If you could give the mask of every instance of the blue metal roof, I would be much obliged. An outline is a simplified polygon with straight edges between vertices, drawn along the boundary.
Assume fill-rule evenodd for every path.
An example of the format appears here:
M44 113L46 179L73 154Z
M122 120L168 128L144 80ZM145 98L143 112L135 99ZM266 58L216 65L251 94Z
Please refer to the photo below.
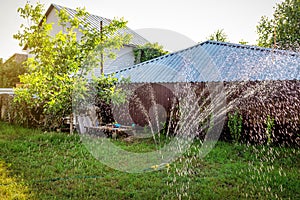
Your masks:
M230 82L234 81L259 80L300 80L300 54L295 52L265 48L253 46L211 41L207 41L186 49L157 58L116 72L116 77L130 77L131 82L205 82L226 81Z
M128 34L132 35L132 38L130 42L130 45L135 45L133 46L139 45L143 45L147 43L148 41L144 38L138 34L134 31L127 27L126 28L118 30L117 33L118 34L122 35L124 34ZM112 20L102 17L96 15L90 14L87 18L87 23L88 21L91 25L91 28L94 28L99 29L101 20L103 22L103 26L109 25ZM62 9L65 9L66 11L70 16L70 17L74 17L75 16L77 12L76 10L61 6L59 5L53 4L51 5L59 11Z

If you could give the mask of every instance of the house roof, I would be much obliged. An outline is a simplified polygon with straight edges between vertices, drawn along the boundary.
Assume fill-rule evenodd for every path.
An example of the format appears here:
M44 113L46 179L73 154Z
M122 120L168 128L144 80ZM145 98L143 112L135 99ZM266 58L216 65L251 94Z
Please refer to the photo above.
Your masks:
M226 81L230 82L234 81L261 80L300 80L300 54L295 52L265 48L253 46L211 41L207 41L186 49L163 56L157 58L116 72L116 77L130 77L131 82L205 82Z
M133 36L131 40L130 45L136 46L139 45L143 45L148 42L147 40L138 34L134 31L127 27L125 29L121 29L117 31L117 34L121 34L119 35L125 34L129 34ZM99 16L91 14L87 17L87 21L91 24L91 28L94 28L99 29L100 25L100 21L102 21L104 27L105 26L110 24L112 20ZM77 12L76 10L58 5L56 4L51 4L51 5L46 13L46 16L50 13L53 8L57 9L59 12L61 9L65 9L67 13L68 13L70 17L74 17Z
M21 63L27 60L28 56L27 54L19 53L14 53L13 55L4 62L4 64L6 64L12 61L19 63Z

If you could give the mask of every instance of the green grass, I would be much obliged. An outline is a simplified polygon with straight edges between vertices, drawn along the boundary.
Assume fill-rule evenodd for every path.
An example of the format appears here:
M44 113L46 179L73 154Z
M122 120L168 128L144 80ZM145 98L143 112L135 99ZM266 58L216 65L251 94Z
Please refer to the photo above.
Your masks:
M17 181L16 178L12 177L11 178L8 174L10 173L5 164L3 161L0 161L0 199L28 199L29 197L29 193L28 189L24 184L22 181Z
M28 199L178 199L180 195L184 199L290 199L300 199L300 158L299 148L285 148L262 146L253 146L239 145L219 142L207 156L202 159L196 157L200 144L195 143L191 151L185 154L182 158L171 164L171 168L147 173L131 174L114 170L97 161L87 150L81 142L79 135L69 135L65 133L44 132L37 130L27 129L2 123L0 123L0 162L5 163L6 175L13 181L11 184L18 184L27 189L25 193ZM129 143L121 140L114 141L115 144L126 150L134 152L148 152L156 149L157 145L150 139L139 139ZM6 188L12 186L6 182L0 186Z

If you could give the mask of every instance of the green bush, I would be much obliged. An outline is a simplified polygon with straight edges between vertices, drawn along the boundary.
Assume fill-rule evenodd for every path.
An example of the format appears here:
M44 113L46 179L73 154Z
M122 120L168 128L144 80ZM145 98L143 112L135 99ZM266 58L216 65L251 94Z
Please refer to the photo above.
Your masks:
M271 139L273 129L275 124L275 122L274 118L271 118L270 115L268 115L266 121L266 127L267 125L266 130L267 142L268 146L272 141L272 137Z
M234 142L238 142L240 140L242 129L242 116L236 111L232 114L228 113L228 125L232 139Z

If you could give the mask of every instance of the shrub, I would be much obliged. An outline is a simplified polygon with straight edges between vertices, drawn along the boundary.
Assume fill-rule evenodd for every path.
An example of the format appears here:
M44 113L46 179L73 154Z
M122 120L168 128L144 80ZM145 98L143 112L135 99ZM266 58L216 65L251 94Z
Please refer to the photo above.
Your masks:
M238 142L240 140L242 129L242 116L236 111L235 110L234 114L228 113L228 125L230 132L231 137L234 142Z
M271 118L270 115L268 115L266 121L266 127L267 125L266 129L267 143L268 145L271 144L272 140L272 134L275 123L275 122L274 118Z

